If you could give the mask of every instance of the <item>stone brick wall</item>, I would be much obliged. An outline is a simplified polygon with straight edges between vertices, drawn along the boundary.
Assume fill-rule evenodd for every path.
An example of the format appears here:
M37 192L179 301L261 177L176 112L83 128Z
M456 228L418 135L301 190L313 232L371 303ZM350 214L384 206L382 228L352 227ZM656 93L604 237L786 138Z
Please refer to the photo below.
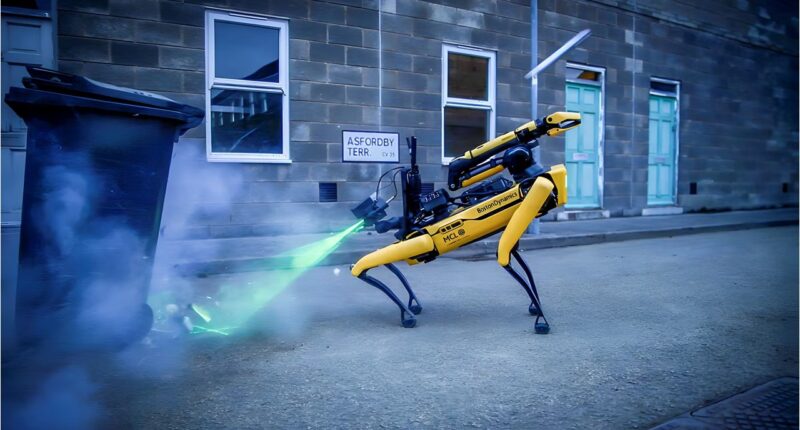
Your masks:
M527 120L531 93L522 77L530 67L530 6L503 0L437 3L412 0L382 1L382 53L378 49L379 3L373 0L315 1L210 0L206 1L132 0L67 0L59 2L59 68L116 84L152 91L198 106L203 106L204 64L204 8L213 7L282 17L289 20L291 152L292 164L239 164L237 170L226 166L205 166L244 177L229 211L213 210L213 204L197 201L203 210L177 234L195 237L264 234L283 231L332 230L350 221L349 208L373 192L376 178L391 165L341 164L341 133L342 129L387 130L418 137L423 179L444 187L445 170L441 165L441 42L463 44L497 51L497 132L504 132ZM339 203L318 203L319 181L338 182ZM192 130L181 144L203 147L203 127Z
M196 208L179 227L165 231L171 237L224 237L338 229L349 221L349 208L374 190L374 180L391 165L341 164L341 129L394 131L419 137L423 180L444 187L445 169L441 164L441 46L444 41L497 51L497 133L502 133L530 119L530 86L522 77L530 67L530 6L527 0L328 0L63 0L58 2L58 63L61 70L161 94L200 107L204 106L204 10L213 7L289 19L291 164L204 163L204 127L194 129L179 143L175 160L191 160L199 188L220 184L204 184L202 178L235 177L221 202L199 192L193 201L167 198L167 216L178 205ZM797 203L797 6L788 11L773 3L710 1L696 7L691 1L641 0L588 0L574 1L539 0L538 49L541 60L579 30L591 27L594 36L567 57L571 61L606 67L605 207L615 215L637 215L646 204L647 158L647 96L650 75L682 81L678 203L689 210L756 207ZM564 109L563 59L540 78L539 113ZM543 160L547 165L563 162L563 139L543 139ZM318 182L338 182L339 203L318 203ZM689 195L689 183L697 183L698 194ZM789 183L789 193L782 193L782 183ZM186 168L184 163L175 163L173 169Z
M541 77L539 95L540 111L562 108L564 104L564 70L566 61L606 67L604 207L614 216L640 213L647 204L648 107L649 80L653 76L681 81L678 180L678 205L687 210L716 210L764 207L797 204L798 184L798 108L797 6L775 2L745 2L709 1L705 2L609 0L567 2L539 0L539 49L541 60L577 31L590 27L593 36ZM563 138L557 145L543 145L543 160L550 164L563 161ZM697 194L690 194L690 183L697 183ZM783 183L788 184L788 192L783 191Z

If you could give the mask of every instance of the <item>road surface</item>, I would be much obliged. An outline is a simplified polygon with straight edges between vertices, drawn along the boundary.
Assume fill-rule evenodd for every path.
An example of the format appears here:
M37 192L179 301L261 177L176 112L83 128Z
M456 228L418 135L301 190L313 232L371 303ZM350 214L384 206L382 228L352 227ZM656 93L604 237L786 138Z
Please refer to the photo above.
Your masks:
M111 369L100 366L92 371L107 428L211 429L224 428L535 428L540 429L647 428L709 402L780 376L798 376L798 231L796 226L707 234L525 252L535 276L552 332L536 336L524 292L493 260L469 261L442 258L432 263L409 268L400 264L424 306L415 329L401 328L397 308L377 290L351 277L345 266L311 269L259 314L258 333L245 337L195 337L179 348L143 348ZM210 277L196 280L196 287L210 290L221 284L269 283L272 275L268 272ZM388 270L375 270L373 275L390 281Z

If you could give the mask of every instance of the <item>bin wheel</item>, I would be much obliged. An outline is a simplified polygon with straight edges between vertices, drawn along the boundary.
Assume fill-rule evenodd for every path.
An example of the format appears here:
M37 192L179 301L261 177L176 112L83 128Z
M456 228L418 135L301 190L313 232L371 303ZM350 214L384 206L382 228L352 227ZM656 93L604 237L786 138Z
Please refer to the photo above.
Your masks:
M140 320L139 320L135 330L133 330L132 334L133 342L139 341L143 338L149 333L152 328L154 321L154 313L151 307L146 303L142 303L140 310Z
M132 319L129 327L120 335L118 339L114 340L114 347L119 350L121 350L143 339L150 331L154 322L154 313L151 307L148 304L144 303L140 305L137 313Z

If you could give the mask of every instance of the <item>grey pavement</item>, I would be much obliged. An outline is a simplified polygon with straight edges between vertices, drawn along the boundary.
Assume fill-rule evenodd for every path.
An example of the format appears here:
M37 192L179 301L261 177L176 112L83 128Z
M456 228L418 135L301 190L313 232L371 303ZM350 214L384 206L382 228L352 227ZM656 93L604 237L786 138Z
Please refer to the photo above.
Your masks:
M703 430L715 430L719 429L730 430L748 429L779 430L794 430L798 428L798 378L784 377L762 384L748 390L686 414L680 416L658 426L652 430L682 430L686 429Z
M480 428L595 429L650 428L689 411L779 377L798 377L798 228L791 226L678 236L523 252L533 269L552 331L547 335L535 335L525 293L492 259L443 259L410 268L401 266L425 307L414 329L401 328L397 308L379 291L348 275L345 266L312 268L266 306L252 324L253 332L246 336L197 336L175 347L145 347L117 366L93 366L93 375L106 416L103 428L215 429L312 428ZM222 285L271 287L278 278L275 271L217 275L191 280L199 295L212 293ZM378 278L390 280L388 270L373 270Z
M541 223L541 235L524 235L520 242L520 248L524 250L581 245L625 240L693 234L715 231L727 231L785 225L798 225L798 208L686 214L681 215L615 218L598 220ZM169 262L170 267L161 269L175 270L187 275L232 273L279 268L284 263L277 255L299 245L311 243L327 236L323 234L292 235L194 240L160 240L157 262ZM391 233L380 234L364 231L352 236L322 262L327 265L351 264L367 253L377 248L392 243L394 239ZM458 250L444 256L460 258L495 255L499 234L487 239Z

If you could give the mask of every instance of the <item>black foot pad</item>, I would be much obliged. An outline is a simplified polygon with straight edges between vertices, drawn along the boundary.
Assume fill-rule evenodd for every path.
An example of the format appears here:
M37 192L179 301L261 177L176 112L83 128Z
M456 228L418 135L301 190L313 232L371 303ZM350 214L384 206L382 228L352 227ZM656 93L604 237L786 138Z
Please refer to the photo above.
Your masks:
M402 319L402 323L403 327L408 328L412 328L416 326L416 324L417 320L414 318L407 318L403 320Z
M534 316L536 316L540 315L539 310L535 307L536 306L532 304L530 305L529 306L529 313Z
M422 312L422 306L418 304L412 304L410 307L409 305L409 309L413 314L418 315Z
M538 334L548 334L550 330L549 324L547 323L536 323L535 326L535 333Z

